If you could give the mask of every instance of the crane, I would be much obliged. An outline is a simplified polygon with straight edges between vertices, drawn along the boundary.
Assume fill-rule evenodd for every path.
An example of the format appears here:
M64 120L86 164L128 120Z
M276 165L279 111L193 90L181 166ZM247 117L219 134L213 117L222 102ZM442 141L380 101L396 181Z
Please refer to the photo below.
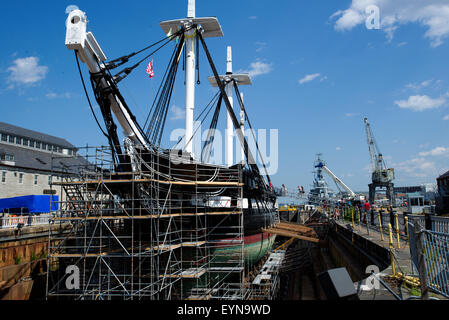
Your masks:
M374 203L377 188L387 188L387 196L391 205L394 200L394 184L392 183L395 178L394 168L387 168L383 155L380 151L378 146L375 140L368 118L364 119L367 137L367 141L369 149L370 158L371 164L372 182L369 186L369 199L370 203Z
M318 164L314 167L318 168L320 168L323 170L333 179L336 184L342 186L343 188L351 198L355 198L356 196L356 194L340 179L330 170L324 162L319 159Z

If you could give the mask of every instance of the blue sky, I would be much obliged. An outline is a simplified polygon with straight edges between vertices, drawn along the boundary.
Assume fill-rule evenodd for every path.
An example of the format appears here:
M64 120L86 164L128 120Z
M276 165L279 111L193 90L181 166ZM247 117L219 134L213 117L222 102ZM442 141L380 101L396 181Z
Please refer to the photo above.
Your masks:
M366 115L372 124L375 136L389 166L396 169L396 184L401 186L435 182L435 177L449 169L448 127L449 123L449 38L449 3L441 0L270 1L265 0L197 0L197 16L217 16L224 30L224 39L208 39L208 44L220 73L225 71L226 45L233 46L234 71L246 71L254 75L252 87L242 88L251 121L256 128L279 129L279 171L272 178L276 185L286 184L290 189L302 184L308 188L312 181L313 162L317 153L322 153L330 168L355 190L366 190L369 182L369 159L363 120ZM132 1L124 5L122 1L17 1L4 3L1 36L3 44L0 54L0 108L2 121L65 138L77 146L106 144L94 121L83 93L73 54L64 47L66 6L74 4L88 14L89 26L109 58L115 58L141 48L164 37L159 25L160 21L185 17L187 1ZM123 82L122 91L130 106L140 121L144 118L158 85L157 76L164 71L168 50L154 57L156 80L149 80L145 73L145 66ZM211 73L202 54L201 59L201 84L197 89L197 110L202 110L214 93L206 81ZM365 25L365 8L368 3L380 6L380 30L368 30ZM172 104L182 110L185 102L182 82L178 81ZM166 131L185 125L181 114L175 114L173 106Z

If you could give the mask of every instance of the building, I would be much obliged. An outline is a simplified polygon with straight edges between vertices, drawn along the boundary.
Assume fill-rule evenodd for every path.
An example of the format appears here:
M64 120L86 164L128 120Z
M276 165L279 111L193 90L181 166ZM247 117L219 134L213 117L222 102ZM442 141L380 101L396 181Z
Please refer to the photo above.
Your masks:
M77 155L77 150L74 146L64 139L33 131L5 123L0 122L0 199L36 195L42 195L57 194L57 192L51 188L52 181L56 182L61 180L63 176L73 175L71 168L82 163L88 163L85 159Z
M437 209L439 213L449 213L449 171L442 175L438 178L437 179L438 192L437 201Z

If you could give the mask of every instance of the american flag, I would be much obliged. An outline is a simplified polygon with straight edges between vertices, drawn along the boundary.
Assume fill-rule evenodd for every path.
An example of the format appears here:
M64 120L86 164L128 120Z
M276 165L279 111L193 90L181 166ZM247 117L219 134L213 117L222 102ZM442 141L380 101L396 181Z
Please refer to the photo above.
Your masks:
M154 78L155 74L154 76L153 65L153 61L152 59L148 66L146 72L149 75L150 79Z

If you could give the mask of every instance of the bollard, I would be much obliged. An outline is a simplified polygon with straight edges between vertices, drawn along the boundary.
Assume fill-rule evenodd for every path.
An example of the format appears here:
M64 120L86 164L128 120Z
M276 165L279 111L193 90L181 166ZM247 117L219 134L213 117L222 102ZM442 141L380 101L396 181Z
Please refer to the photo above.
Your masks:
M408 217L406 217L408 216L404 217L406 229L407 241L410 242L409 232L408 225Z
M379 224L381 237L381 241L384 241L383 230L381 217L381 213L378 213Z
M396 231L397 235L398 249L400 249L401 248L400 243L400 237L399 226L398 219L398 215L396 212L395 217Z
M394 251L393 242L393 237L392 228L391 224L388 224L389 234L389 244L390 254L392 270L392 274L395 275L396 273L395 267L394 254L393 249Z
M359 209L357 208L358 221L359 227L359 232L361 232L361 213Z
M369 225L370 223L368 221L368 215L369 214L365 213L366 221L366 225L368 237L370 235L369 230Z
M355 229L355 225L354 212L353 208L351 208L352 220L352 225L353 231Z

